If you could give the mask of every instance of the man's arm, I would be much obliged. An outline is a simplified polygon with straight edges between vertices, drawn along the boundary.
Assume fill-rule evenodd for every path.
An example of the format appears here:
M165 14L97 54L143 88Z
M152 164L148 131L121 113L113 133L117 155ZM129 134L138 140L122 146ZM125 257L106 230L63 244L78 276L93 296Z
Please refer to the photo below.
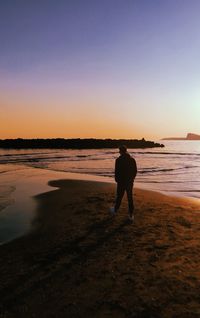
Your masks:
M119 163L118 159L116 159L115 164L115 181L118 182L119 180Z
M133 157L133 176L134 180L137 174L137 165L135 160Z

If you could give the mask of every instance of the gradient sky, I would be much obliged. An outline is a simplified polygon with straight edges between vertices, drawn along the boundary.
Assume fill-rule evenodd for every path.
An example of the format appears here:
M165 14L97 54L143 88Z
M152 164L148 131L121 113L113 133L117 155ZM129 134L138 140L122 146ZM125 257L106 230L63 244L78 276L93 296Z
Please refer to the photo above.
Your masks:
M184 136L189 132L200 133L200 0L27 0L0 0L0 138L35 138L57 137L136 138L157 139L170 136Z

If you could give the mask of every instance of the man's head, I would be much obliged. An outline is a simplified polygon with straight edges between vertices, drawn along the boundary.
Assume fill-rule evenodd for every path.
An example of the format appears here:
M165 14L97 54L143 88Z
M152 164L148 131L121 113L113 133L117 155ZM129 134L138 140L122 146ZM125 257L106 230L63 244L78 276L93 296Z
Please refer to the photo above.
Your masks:
M122 155L127 153L127 147L125 145L121 145L120 147L119 145L119 153Z

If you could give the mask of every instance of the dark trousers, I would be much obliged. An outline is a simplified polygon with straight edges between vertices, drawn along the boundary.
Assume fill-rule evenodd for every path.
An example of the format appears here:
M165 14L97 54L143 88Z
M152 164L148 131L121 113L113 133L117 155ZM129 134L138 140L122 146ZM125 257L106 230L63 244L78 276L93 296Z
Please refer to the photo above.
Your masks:
M117 191L115 205L115 210L116 212L119 208L121 204L121 202L125 192L126 192L128 201L129 210L129 214L132 215L134 210L133 197L133 182L126 183L119 183L118 181L117 186Z

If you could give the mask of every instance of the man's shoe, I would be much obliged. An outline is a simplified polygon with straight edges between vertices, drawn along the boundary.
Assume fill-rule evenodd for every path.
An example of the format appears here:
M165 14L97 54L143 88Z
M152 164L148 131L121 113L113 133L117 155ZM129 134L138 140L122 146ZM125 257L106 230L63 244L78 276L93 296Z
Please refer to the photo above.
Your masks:
M116 212L114 207L111 207L110 210L111 215L114 216L116 215Z
M134 220L134 215L129 215L128 218L128 220L132 223Z

